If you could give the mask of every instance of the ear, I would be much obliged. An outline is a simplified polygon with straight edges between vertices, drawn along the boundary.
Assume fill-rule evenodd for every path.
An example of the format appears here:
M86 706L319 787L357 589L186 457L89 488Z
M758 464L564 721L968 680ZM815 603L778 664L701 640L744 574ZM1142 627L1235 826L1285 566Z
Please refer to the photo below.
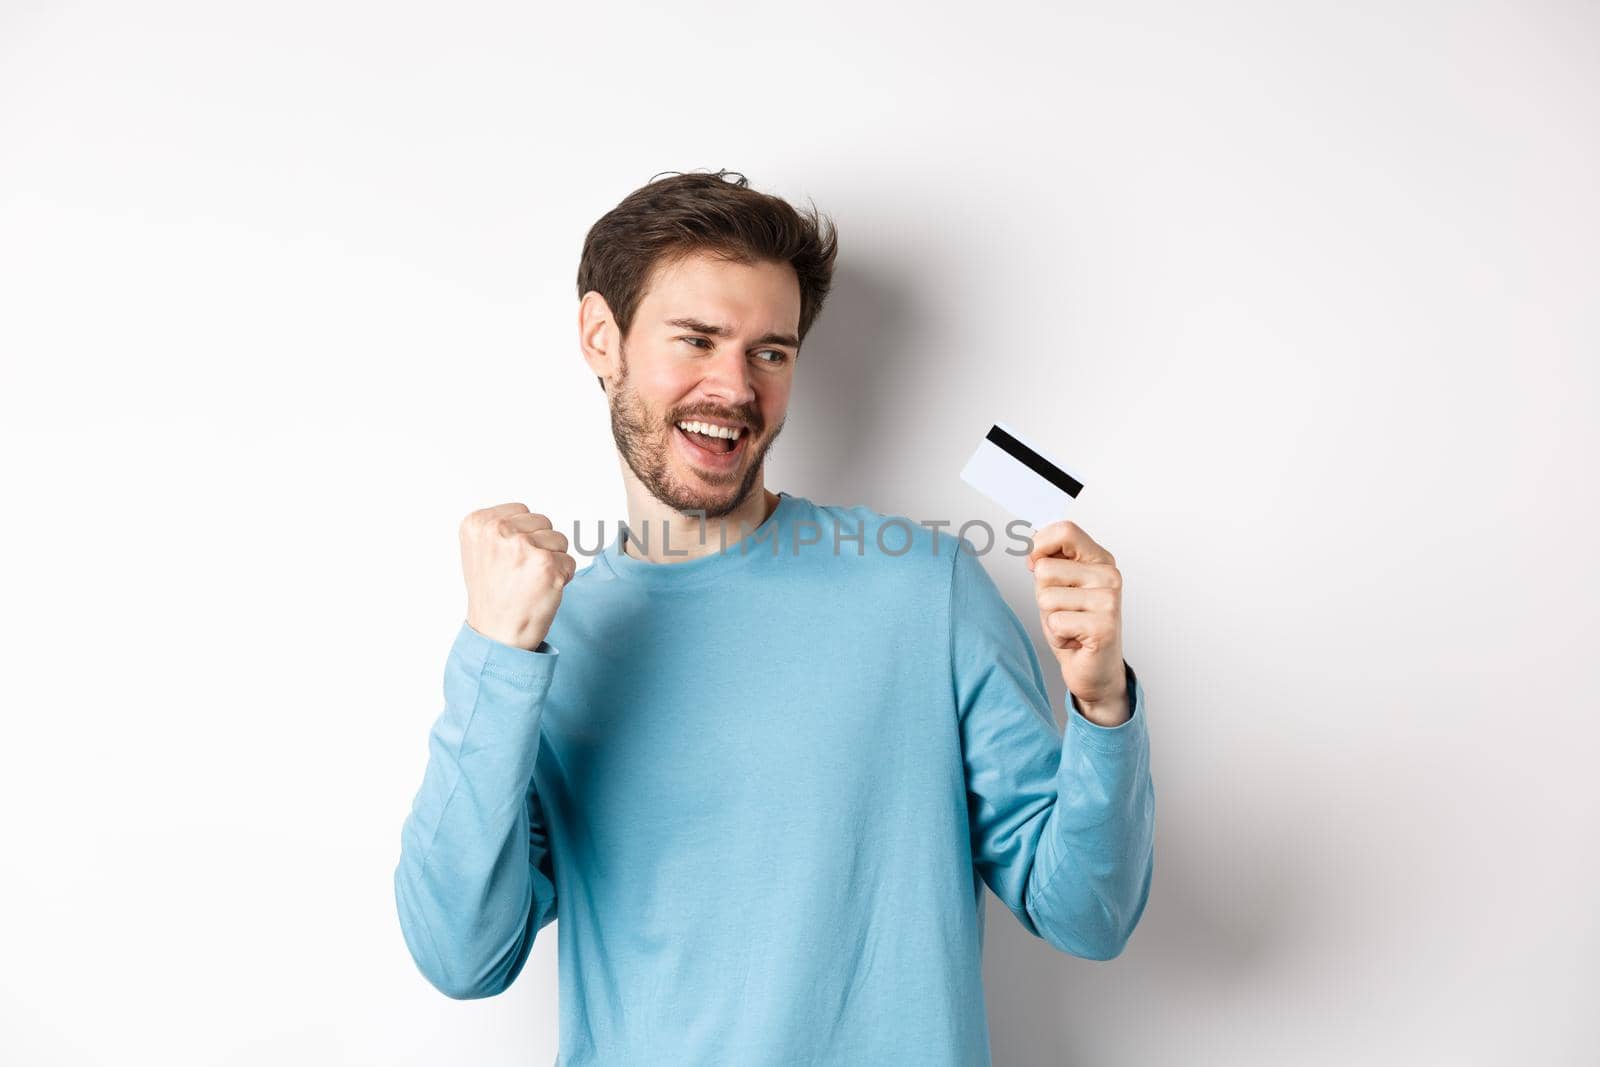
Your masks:
M583 356L591 371L598 377L608 380L614 379L620 369L620 355L618 349L618 337L615 320L607 302L598 291L590 290L580 299L579 314L579 342Z

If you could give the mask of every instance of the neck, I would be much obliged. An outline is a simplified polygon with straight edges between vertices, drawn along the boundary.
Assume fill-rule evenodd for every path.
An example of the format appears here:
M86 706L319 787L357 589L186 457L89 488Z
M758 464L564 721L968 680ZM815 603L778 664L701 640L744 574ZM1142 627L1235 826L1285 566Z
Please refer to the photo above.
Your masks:
M665 505L646 490L626 470L629 537L624 540L623 549L630 557L657 563L683 562L717 552L724 546L733 545L748 535L771 515L779 501L779 495L760 485L724 517L703 519L695 513L683 514Z

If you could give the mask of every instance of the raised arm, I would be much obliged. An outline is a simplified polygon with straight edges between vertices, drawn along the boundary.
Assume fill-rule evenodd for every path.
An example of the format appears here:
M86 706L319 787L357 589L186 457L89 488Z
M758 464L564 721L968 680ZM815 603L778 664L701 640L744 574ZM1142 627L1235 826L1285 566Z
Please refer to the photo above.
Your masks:
M559 653L544 640L577 564L548 518L517 502L474 511L459 526L469 610L447 658L444 682L445 707L432 729L425 776L401 831L401 856L394 874L396 903L404 939L421 972L438 990L456 999L490 997L508 988L524 966L537 931L556 916L556 895L548 838L533 778L540 744L540 722Z
M953 561L950 609L952 674L963 747L975 865L983 879L1029 932L1076 957L1104 961L1120 954L1143 913L1153 874L1154 793L1150 774L1144 693L1135 674L1123 662L1131 717L1115 727L1097 726L1067 702L1065 733L1056 727L1038 658L1029 635L976 556L964 550Z

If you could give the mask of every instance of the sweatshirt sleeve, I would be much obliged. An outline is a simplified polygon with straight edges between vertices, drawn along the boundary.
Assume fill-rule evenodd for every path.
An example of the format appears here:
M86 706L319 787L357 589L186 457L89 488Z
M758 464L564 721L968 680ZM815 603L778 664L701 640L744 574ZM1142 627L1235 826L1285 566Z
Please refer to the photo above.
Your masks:
M478 633L464 621L448 654L444 676L444 707L429 735L429 756L421 785L402 827L400 859L394 873L394 890L402 934L418 969L435 988L456 1000L493 996L507 989L526 963L536 932L556 916L556 892L542 811L532 781L538 751L542 712L559 653L546 642L533 651L509 646Z
M979 874L1028 931L1072 956L1101 961L1119 956L1142 915L1153 876L1154 794L1150 773L1146 699L1135 673L1126 663L1132 717L1117 727L1103 727L1086 719L1066 696L1066 731L1057 728L1032 639L971 550L955 552L950 605L951 662L962 744L974 862Z

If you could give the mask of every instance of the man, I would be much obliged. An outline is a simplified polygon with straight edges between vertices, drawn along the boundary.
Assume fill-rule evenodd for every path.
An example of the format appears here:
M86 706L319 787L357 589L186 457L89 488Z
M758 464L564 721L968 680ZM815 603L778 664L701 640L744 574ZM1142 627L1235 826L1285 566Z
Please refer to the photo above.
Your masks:
M395 889L404 939L424 976L451 998L485 997L505 991L523 967L538 931L559 915L560 1065L986 1064L990 1061L980 965L986 883L1029 931L1071 955L1103 961L1119 954L1144 910L1152 875L1154 810L1142 689L1120 652L1120 575L1112 555L1069 521L1038 530L1028 556L1041 622L1069 690L1066 731L1058 733L1035 648L973 551L948 533L865 508L826 506L764 486L764 458L782 428L801 344L827 293L837 244L833 228L718 172L655 180L628 197L589 231L579 275L579 346L607 397L627 495L627 524L582 571L549 518L515 502L471 513L459 528L469 608L446 662L445 709L432 730L426 776L404 826Z

